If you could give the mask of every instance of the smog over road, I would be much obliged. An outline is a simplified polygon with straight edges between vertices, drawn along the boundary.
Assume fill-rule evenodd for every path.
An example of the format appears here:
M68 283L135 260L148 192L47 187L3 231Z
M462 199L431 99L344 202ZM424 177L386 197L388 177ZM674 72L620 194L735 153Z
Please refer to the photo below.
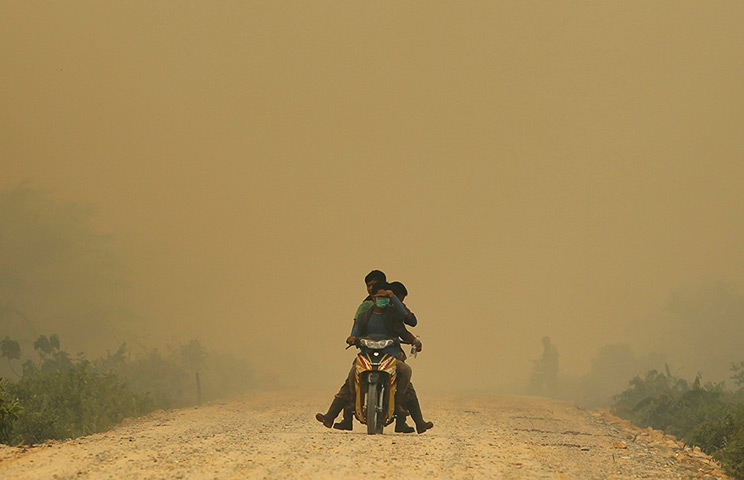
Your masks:
M377 268L408 287L407 306L416 313L423 352L411 362L419 395L476 392L526 394L546 336L557 352L556 396L592 406L605 405L634 376L653 368L707 381L728 380L732 363L744 361L744 62L744 4L737 2L507 3L431 2L80 2L5 2L0 11L0 269L13 274L0 281L0 333L30 344L37 335L57 333L68 350L96 356L126 343L133 348L199 339L209 350L247 359L257 388L321 388L331 396L343 379L354 353L344 349L356 308L366 295L363 276ZM51 231L64 233L64 246L50 243Z

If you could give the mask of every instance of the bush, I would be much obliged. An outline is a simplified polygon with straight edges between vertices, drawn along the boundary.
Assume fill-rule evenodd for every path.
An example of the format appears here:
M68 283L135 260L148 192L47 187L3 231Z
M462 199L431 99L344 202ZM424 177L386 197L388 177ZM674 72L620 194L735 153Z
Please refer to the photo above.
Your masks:
M11 439L13 424L22 410L17 400L9 397L5 388L2 377L0 379L0 443L8 443Z
M105 430L126 417L139 415L152 409L152 402L147 396L135 392L114 373L97 373L87 360L82 359L77 361L71 361L64 368L58 369L51 368L45 363L44 368L34 369L27 365L22 380L8 386L8 391L23 408L13 424L11 440L27 443L35 443L48 439L58 439L71 438Z
M137 359L126 361L116 365L115 370L121 377L126 379L135 391L145 393L151 397L157 408L176 408L191 404L187 397L191 387L190 377L186 368L174 361L170 356L164 355L157 349L153 348Z
M612 402L615 394L620 390L625 387L627 379L665 364L663 355L655 353L639 356L634 353L630 345L622 343L603 345L592 360L589 371L581 377L573 379L567 378L564 392L564 396L577 401L584 406L593 408L609 406Z
M38 364L30 360L24 362L22 378L15 383L9 382L0 393L6 414L0 413L0 440L4 443L35 443L50 439L62 439L75 437L105 430L126 417L142 414L154 408L152 400L145 394L136 392L114 372L106 371L81 356L74 359L60 349L59 338L55 335L48 337L40 335L33 345L40 359Z
M731 474L744 479L744 390L726 391L723 383L702 385L699 375L691 385L685 380L673 376L667 367L666 373L660 373L654 370L648 372L644 378L637 376L630 383L631 387L615 397L615 402L612 408L614 414L630 420L638 426L659 429L683 439L687 445L698 446L703 451L711 455Z
M205 351L198 341L193 340L181 345L172 345L164 351L153 348L134 358L128 359L124 353L126 346L122 346L118 352L103 361L111 371L115 372L129 384L136 391L146 393L152 398L157 408L176 408L197 403L198 399L195 372L200 372L203 400L210 400L243 393L251 387L252 375L248 364L228 354Z
M169 354L163 354L157 349L151 349L137 359L129 360L125 343L116 351L91 362L80 356L73 358L60 348L59 338L55 335L48 337L41 335L33 344L39 359L38 363L28 359L24 364L21 379L14 383L0 384L0 443L35 443L50 439L66 439L106 430L126 417L140 415L158 408L171 408L194 404L199 399L196 393L195 368L204 369L207 398L216 398L220 395L239 393L246 390L250 376L245 364L225 355L208 355L197 340L171 348Z
M727 471L738 478L744 478L744 405L739 404L731 406L717 418L705 422L691 430L687 438L689 444L698 446L705 452L710 454L717 460L726 467Z

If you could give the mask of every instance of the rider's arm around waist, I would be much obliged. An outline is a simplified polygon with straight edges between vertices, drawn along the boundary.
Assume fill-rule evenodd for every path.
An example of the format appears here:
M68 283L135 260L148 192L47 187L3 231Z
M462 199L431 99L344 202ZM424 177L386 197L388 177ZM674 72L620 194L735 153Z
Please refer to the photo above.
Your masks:
M391 308L393 308L393 318L398 321L405 322L408 316L408 312L403 304L394 294L391 298Z

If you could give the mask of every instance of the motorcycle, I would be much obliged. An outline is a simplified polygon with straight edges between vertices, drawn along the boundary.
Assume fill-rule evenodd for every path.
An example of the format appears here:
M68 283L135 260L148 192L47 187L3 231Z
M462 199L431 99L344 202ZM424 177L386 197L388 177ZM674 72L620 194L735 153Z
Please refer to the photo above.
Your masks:
M393 345L397 341L381 335L371 335L357 339L356 346L364 350L358 354L355 360L355 409L354 414L358 421L367 425L367 431L369 435L382 434L384 427L391 424L395 419L395 400L397 373L397 358L382 352L385 348Z

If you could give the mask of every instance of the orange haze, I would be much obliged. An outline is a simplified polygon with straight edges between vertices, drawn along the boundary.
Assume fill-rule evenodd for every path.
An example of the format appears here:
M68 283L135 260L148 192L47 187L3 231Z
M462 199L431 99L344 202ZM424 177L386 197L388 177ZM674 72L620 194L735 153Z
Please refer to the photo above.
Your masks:
M244 354L280 384L340 384L352 353L342 349L356 307L365 294L362 276L375 267L409 286L408 306L419 316L424 352L412 363L418 388L496 389L525 381L542 350L540 338L549 334L560 353L561 372L583 373L602 344L628 342L639 354L654 350L668 354L670 364L696 371L688 356L719 352L724 373L729 362L744 360L740 348L722 352L718 344L699 343L688 353L669 340L675 325L668 304L675 293L701 285L724 284L739 296L744 278L744 3L740 2L297 2L5 2L0 17L0 189L12 188L24 181L51 191L56 200L96 206L95 226L139 254L130 279L150 299L137 306L154 344L163 339L201 337L208 346ZM115 339L103 338L101 348L115 348Z

